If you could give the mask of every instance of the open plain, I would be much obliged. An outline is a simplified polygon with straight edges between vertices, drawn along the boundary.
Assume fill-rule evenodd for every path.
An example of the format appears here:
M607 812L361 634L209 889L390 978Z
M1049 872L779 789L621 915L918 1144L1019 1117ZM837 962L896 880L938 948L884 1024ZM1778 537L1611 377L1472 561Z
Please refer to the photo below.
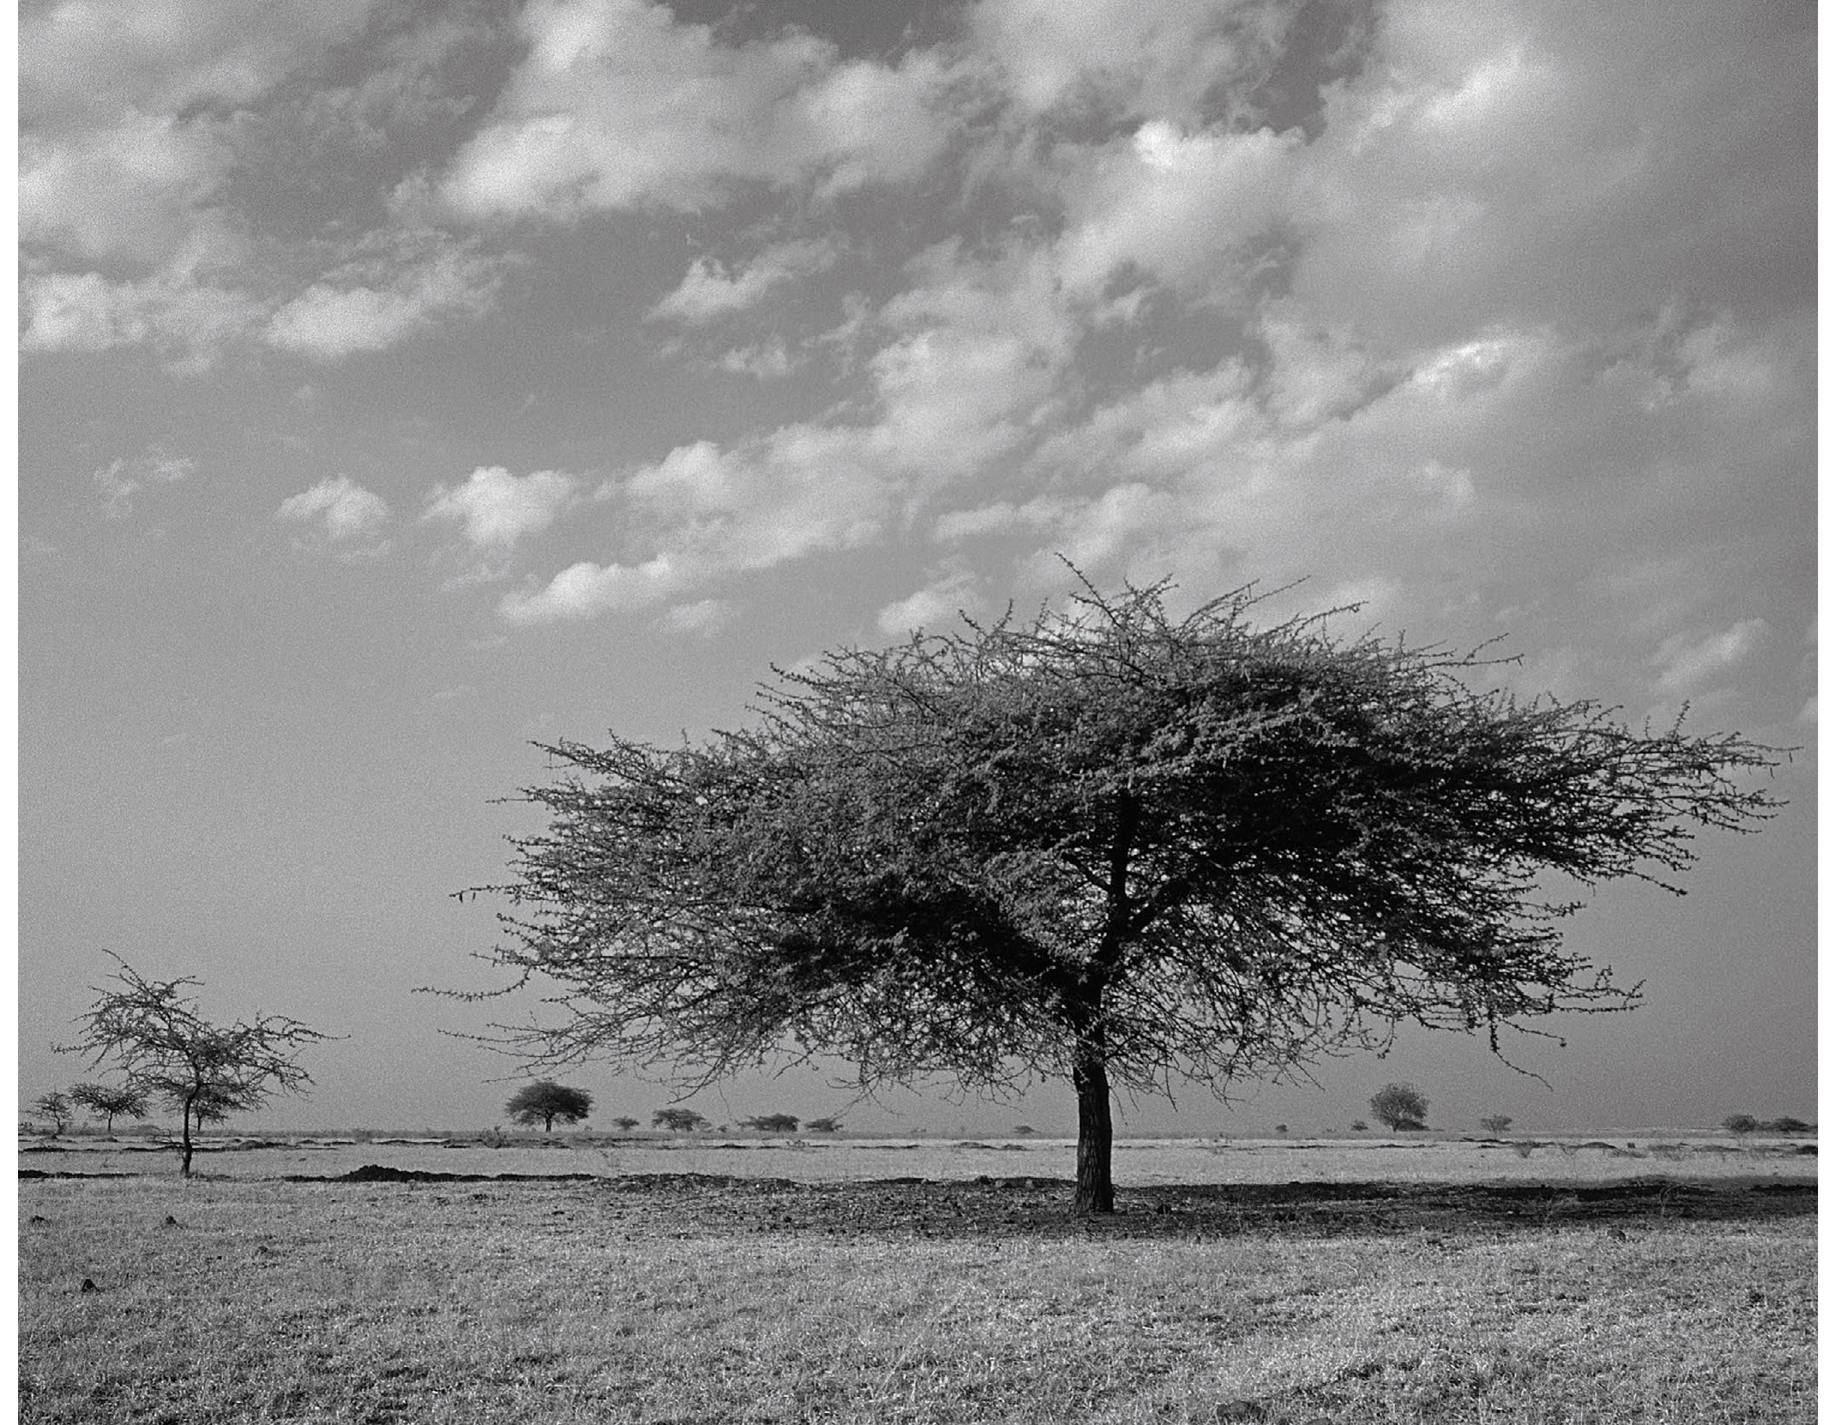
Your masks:
M1070 1144L1035 1139L977 1144L893 1140L681 1142L556 1135L557 1148L530 1140L327 1137L217 1140L181 1182L170 1156L85 1138L20 1155L20 1408L25 1421L684 1422L1358 1422L1765 1422L1815 1420L1815 1145L1702 1138L1303 1142L1120 1140L1118 1214L1084 1222L1069 1215Z

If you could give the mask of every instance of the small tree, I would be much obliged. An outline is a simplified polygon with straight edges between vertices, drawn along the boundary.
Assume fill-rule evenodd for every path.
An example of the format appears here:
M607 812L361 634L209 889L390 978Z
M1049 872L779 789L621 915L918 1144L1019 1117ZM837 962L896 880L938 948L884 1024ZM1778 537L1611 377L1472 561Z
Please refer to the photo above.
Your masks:
M40 1095L33 1103L31 1112L50 1122L52 1137L59 1137L68 1126L73 1116L73 1106L70 1096L61 1091L53 1090Z
M1173 619L1161 585L1107 596L1089 587L1070 609L876 650L843 649L761 691L755 726L671 749L618 738L604 751L566 741L544 749L568 773L527 795L552 815L548 834L518 839L502 963L518 978L557 981L566 1022L538 1028L499 1027L508 1048L559 1064L599 1055L669 1064L693 1088L772 1060L838 1055L856 1064L864 1089L948 1072L967 1088L999 1093L1041 1078L1068 1081L1079 1108L1075 1210L1112 1211L1112 1092L1170 1093L1176 1080L1286 1079L1319 1055L1388 1044L1400 1022L1498 1036L1558 1011L1629 1007L1637 998L1563 946L1559 923L1579 902L1548 901L1545 886L1679 874L1690 862L1691 827L1747 829L1777 804L1737 778L1776 763L1776 752L1736 737L1628 731L1600 707L1474 691L1487 660L1367 639L1341 643L1318 617L1253 628L1258 595L1246 588Z
M531 1127L539 1121L547 1134L557 1119L569 1124L583 1121L590 1114L593 1098L590 1092L560 1085L551 1080L542 1080L519 1089L508 1102L507 1111L512 1122Z
M1511 1116L1499 1114L1485 1117L1480 1120L1482 1127L1495 1136L1505 1134L1513 1120Z
M839 1119L831 1117L823 1117L809 1120L805 1125L808 1130L823 1133L834 1133L839 1131L842 1125Z
M163 982L144 978L123 960L111 955L120 969L111 978L118 990L95 989L99 999L77 1022L83 1029L76 1045L58 1046L60 1052L80 1052L96 1065L113 1060L127 1084L145 1094L164 1099L181 1112L180 1175L190 1177L194 1148L193 1127L264 1105L275 1092L303 1093L312 1080L295 1059L300 1050L330 1037L288 1017L261 1015L223 1027L204 1020L188 990L202 983L191 976Z
M741 1120L741 1126L760 1133L777 1134L788 1134L797 1132L799 1120L796 1116L779 1113L760 1116Z
M1411 1084L1391 1083L1380 1090L1369 1101L1374 1116L1393 1131L1419 1131L1424 1130L1429 1101Z
M1363 1132L1368 1131L1368 1124L1362 1119L1352 1121L1351 1128L1357 1132Z
M1723 1120L1721 1126L1728 1131L1737 1135L1753 1134L1761 1126L1756 1118L1749 1114L1742 1113L1729 1116Z
M114 1117L123 1116L136 1120L146 1117L149 1100L145 1091L132 1085L109 1085L89 1082L73 1085L69 1095L74 1103L105 1120L105 1134L111 1136Z
M652 1117L652 1128L662 1128L672 1132L689 1132L698 1131L708 1126L708 1119L696 1112L682 1108L670 1107L656 1111Z
M615 1127L624 1132L629 1132L639 1126L639 1120L633 1117L621 1116L612 1120Z

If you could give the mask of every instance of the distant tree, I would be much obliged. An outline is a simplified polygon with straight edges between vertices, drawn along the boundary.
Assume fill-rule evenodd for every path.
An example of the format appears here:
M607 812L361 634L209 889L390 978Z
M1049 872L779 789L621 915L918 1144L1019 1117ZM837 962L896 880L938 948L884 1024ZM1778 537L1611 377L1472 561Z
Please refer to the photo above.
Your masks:
M1019 1136L1030 1136L1036 1134L1037 1130L1033 1126L1026 1124L1020 1124L1015 1126L1014 1133Z
M218 1089L211 1089L199 1095L193 1103L192 1114L194 1122L200 1126L226 1122L230 1113L236 1110L237 1105L228 1095Z
M32 1104L32 1112L51 1123L51 1133L54 1138L60 1136L72 1120L74 1110L71 1097L60 1090L52 1090L40 1095Z
M112 1060L130 1087L163 1099L181 1112L180 1155L181 1176L190 1177L194 1149L193 1126L263 1106L275 1092L303 1093L312 1080L295 1059L299 1051L330 1037L286 1016L261 1016L222 1027L204 1019L186 990L202 983L190 976L168 981L147 980L119 957L111 956L120 968L111 978L120 989L96 989L99 998L78 1021L82 1031L76 1044L59 1047L60 1052L82 1053L95 1066Z
M1428 1100L1410 1083L1391 1083L1380 1090L1368 1101L1374 1116L1393 1131L1419 1131L1424 1129L1428 1108Z
M697 1112L681 1108L670 1107L656 1111L652 1117L652 1128L662 1128L672 1132L698 1131L708 1126L708 1120Z
M1489 1036L1561 1010L1629 1007L1637 999L1561 944L1560 921L1576 905L1544 900L1554 875L1578 886L1682 872L1693 827L1748 829L1778 803L1735 779L1775 765L1777 752L1738 738L1630 731L1597 706L1474 691L1486 658L1328 635L1324 616L1253 628L1259 596L1246 588L1173 619L1161 585L1106 595L1088 586L1071 608L875 651L845 649L760 691L755 726L667 749L619 738L605 751L570 742L545 747L562 777L526 796L552 815L547 834L515 839L509 935L496 954L521 984L538 975L559 982L568 1017L543 1029L500 1026L505 1046L553 1064L599 1055L671 1064L694 1087L775 1059L849 1058L867 1087L947 1072L968 1088L998 1092L1037 1076L1069 1080L1078 1105L1077 1212L1113 1211L1111 1092L1169 1093L1175 1080L1283 1079L1325 1052L1387 1043L1404 1021Z
M839 1131L842 1125L840 1120L832 1117L823 1117L809 1120L805 1126L809 1131L824 1133L834 1133Z
M1739 1135L1749 1134L1758 1130L1761 1126L1758 1120L1750 1114L1741 1113L1732 1115L1722 1120L1721 1126L1729 1132Z
M1275 1132L1278 1134L1286 1134L1288 1130L1288 1125L1283 1123L1275 1125Z
M1368 1125L1364 1120L1360 1119L1352 1122L1351 1126L1354 1131L1361 1132L1368 1131Z
M793 1115L779 1113L760 1116L741 1120L741 1126L760 1133L777 1134L788 1134L797 1132L799 1119Z
M639 1126L639 1119L627 1116L621 1116L612 1120L613 1124L623 1132L629 1132Z
M105 1119L105 1133L111 1136L114 1117L122 1116L137 1120L144 1118L148 1110L149 1100L146 1091L131 1085L112 1085L84 1082L73 1086L70 1092L71 1101L93 1114Z
M1494 1136L1505 1134L1513 1120L1510 1115L1492 1115L1480 1119L1481 1126Z
M594 1096L585 1090L563 1086L551 1080L542 1080L524 1086L511 1097L506 1106L511 1122L527 1126L541 1122L545 1132L552 1132L552 1125L557 1119L570 1124L583 1121L590 1113Z
M1794 1117L1786 1116L1760 1124L1760 1130L1772 1134L1788 1136L1809 1133L1814 1126Z

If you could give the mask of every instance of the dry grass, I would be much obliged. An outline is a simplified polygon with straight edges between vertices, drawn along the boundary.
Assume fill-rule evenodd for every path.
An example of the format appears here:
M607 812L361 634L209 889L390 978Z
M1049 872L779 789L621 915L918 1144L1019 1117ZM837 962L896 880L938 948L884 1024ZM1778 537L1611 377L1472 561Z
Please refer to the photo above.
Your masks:
M1090 1228L1065 1219L1063 1187L1044 1183L828 1185L718 1181L343 1183L133 1178L21 1182L21 1417L27 1421L215 1422L944 1422L1214 1421L1222 1408L1271 1422L1771 1422L1815 1419L1814 1195L1759 1184L1602 1193L1350 1188L1137 1192L1119 1217Z

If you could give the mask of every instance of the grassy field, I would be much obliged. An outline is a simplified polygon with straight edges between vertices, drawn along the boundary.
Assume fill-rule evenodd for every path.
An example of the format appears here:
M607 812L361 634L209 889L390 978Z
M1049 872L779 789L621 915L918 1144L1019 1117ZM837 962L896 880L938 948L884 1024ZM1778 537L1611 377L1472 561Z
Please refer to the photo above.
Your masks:
M25 1421L214 1422L1078 1422L1260 1420L1267 1422L1765 1422L1815 1420L1815 1178L1623 1176L1614 1182L1313 1182L1135 1187L1121 1192L1121 1213L1091 1224L1067 1217L1068 1185L1041 1177L839 1182L712 1176L403 1180L414 1169L378 1168L343 1181L215 1176L45 1177L20 1182L20 1414Z
M203 1139L199 1170L223 1177L336 1176L367 1163L413 1171L490 1174L619 1176L693 1173L817 1182L873 1181L896 1175L965 1182L986 1175L1072 1177L1076 1149L1072 1140L1043 1138L964 1140L800 1137L776 1139L534 1132L416 1136L273 1135ZM1698 1178L1765 1176L1815 1178L1815 1144L1802 1139L1641 1133L1635 1137L1469 1138L1436 1135L1366 1136L1354 1139L1119 1139L1114 1150L1117 1184L1126 1186L1313 1181L1483 1182L1500 1180L1584 1184L1648 1174ZM20 1167L52 1171L158 1173L174 1171L172 1152L149 1139L72 1135L53 1141L34 1139L22 1144Z

